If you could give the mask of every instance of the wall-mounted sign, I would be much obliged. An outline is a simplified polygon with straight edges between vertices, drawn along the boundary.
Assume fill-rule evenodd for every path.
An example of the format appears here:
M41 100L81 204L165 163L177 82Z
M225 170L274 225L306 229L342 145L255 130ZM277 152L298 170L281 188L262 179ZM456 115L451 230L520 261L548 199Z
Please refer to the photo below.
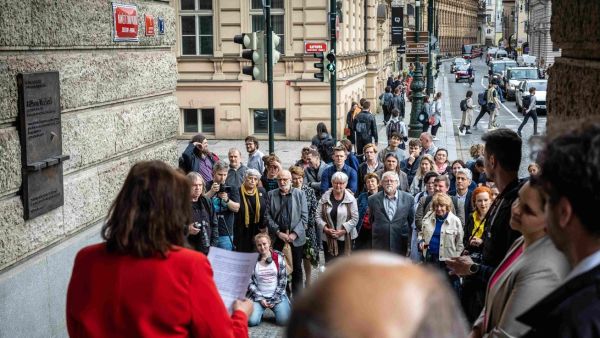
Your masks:
M325 42L305 41L304 45L305 47L305 54L308 54L322 52L327 52L327 43Z
M401 45L403 40L403 7L399 6L391 6L391 45Z
M157 20L158 30L158 34L160 35L164 35L165 31L165 27L164 18L160 17L159 16Z
M148 36L155 36L155 27L154 16L152 15L146 14L145 17L145 35Z
M24 219L31 219L63 205L64 201L63 188L63 171L62 162L70 157L62 154L62 139L59 76L59 72L46 72L44 73L26 73L18 74L17 79L19 98L19 109L20 133L22 152L22 185L24 212Z
M128 4L121 4L112 2L113 14L113 41L117 42L122 41L126 41L135 42L139 41L138 36L138 25L137 6Z

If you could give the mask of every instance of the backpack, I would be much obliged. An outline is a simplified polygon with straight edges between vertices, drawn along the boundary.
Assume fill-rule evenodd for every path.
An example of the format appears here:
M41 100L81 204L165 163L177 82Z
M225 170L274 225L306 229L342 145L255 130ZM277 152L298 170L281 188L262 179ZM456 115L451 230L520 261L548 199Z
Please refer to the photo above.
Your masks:
M322 160L327 163L331 162L332 158L334 143L332 137L328 135L324 138L319 139L319 143L318 144L317 149Z
M464 112L468 109L467 104L467 103L466 99L462 99L464 100L460 101L460 108L462 112Z
M393 133L397 133L402 139L407 135L404 135L403 130L404 129L402 124L403 122L399 120L397 121L390 121L388 124L386 132L388 140L389 139Z
M485 106L487 103L487 96L485 91L478 94L478 104L481 106Z
M356 123L356 127L355 130L358 137L359 135L361 139L369 139L371 136L369 132L369 125L368 120L364 120L367 118L363 116L360 116L364 114L360 113L355 119Z
M529 96L523 96L522 99L522 106L521 108L523 113L525 113L529 107L531 103L531 95L527 95Z
M419 114L417 118L418 122L422 124L428 124L429 114L427 110L427 106L425 105L424 104L422 110Z

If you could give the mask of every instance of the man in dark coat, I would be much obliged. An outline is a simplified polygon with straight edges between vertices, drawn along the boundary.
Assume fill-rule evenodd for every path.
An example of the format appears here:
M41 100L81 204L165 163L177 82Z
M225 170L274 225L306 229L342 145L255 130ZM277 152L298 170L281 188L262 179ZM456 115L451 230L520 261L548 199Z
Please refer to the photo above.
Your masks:
M356 146L357 152L360 152L359 155L362 155L363 147L369 143L373 143L377 145L378 141L378 135L376 123L374 115L370 113L370 109L371 105L369 101L365 101L363 104L363 109L354 119L354 128L356 135Z
M545 213L548 226L548 234L558 249L564 253L573 267L564 284L516 319L531 327L531 331L524 337L559 337L563 338L580 337L600 337L600 224L597 219L598 215L595 209L600 205L600 195L597 190L600 185L600 123L585 124L570 129L548 141L543 151L539 154L538 161L542 169L540 176L532 178L532 184L541 187L548 198L545 208Z

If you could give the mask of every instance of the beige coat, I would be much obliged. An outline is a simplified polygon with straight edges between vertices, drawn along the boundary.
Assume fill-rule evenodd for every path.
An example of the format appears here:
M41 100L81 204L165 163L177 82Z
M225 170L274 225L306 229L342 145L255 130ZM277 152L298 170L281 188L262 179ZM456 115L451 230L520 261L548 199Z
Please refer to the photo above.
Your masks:
M440 239L440 249L439 260L446 260L450 258L459 256L462 252L464 248L463 240L464 232L462 224L459 218L450 211L441 228ZM435 212L429 211L423 219L421 230L418 235L418 241L422 240L425 244L429 244L435 230ZM427 255L425 251L423 255Z
M336 230L345 229L350 236L351 239L355 239L358 235L356 228L359 216L357 202L350 190L346 190L342 203L338 206L337 215ZM330 197L332 193L332 189L330 189L324 193L320 200L315 214L316 222L319 231L323 234L323 240L325 237L323 230L327 223L333 224L330 213L332 208L332 204L330 200ZM326 220L322 217L325 210ZM341 237L337 240L344 241L344 237ZM348 210L350 210L350 215L348 215Z

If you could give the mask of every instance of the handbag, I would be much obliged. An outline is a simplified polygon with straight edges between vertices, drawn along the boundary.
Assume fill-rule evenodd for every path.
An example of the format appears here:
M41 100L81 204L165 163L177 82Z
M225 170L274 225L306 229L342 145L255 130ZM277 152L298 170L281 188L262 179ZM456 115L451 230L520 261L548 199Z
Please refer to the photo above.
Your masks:
M293 264L292 251L291 247L289 243L285 243L283 247L282 252L283 253L286 267L286 271L288 275L291 275L293 271Z

